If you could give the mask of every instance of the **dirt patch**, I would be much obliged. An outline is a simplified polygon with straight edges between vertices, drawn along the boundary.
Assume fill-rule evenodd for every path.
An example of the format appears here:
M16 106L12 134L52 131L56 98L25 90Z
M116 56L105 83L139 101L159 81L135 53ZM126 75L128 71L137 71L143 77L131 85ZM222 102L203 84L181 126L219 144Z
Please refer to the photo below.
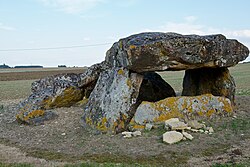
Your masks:
M138 163L147 165L148 164L160 166L208 166L218 163L241 163L246 164L250 158L250 152L247 146L250 145L250 112L248 112L250 105L250 96L238 96L236 99L237 106L236 118L223 118L209 121L205 119L206 125L212 125L215 131L212 135L193 133L194 141L184 141L174 145L169 145L162 143L161 135L166 131L161 127L148 132L146 131L142 132L142 136L134 138L128 139L123 138L120 134L116 135L106 134L96 134L89 130L83 128L79 122L84 110L80 107L61 108L53 110L59 115L56 119L47 122L43 125L33 126L19 125L15 120L15 106L19 100L2 101L1 104L3 107L0 111L0 142L3 149L7 146L18 148L18 152L15 148L12 153L7 157L3 151L0 151L0 157L5 157L3 162L28 162L24 159L31 157L36 158L29 163L36 165L37 158L41 161L62 161L67 162L92 161L100 163L107 162L130 164ZM15 156L21 152L24 156ZM14 161L10 160L19 157Z

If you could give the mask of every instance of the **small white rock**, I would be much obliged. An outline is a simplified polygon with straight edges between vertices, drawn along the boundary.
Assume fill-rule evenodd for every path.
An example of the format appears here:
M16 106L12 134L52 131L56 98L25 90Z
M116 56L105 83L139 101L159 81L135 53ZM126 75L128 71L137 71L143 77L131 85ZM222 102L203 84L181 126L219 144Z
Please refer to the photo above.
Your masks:
M150 131L153 127L153 125L149 123L148 122L145 126L145 130Z
M63 136L64 136L67 134L65 133L60 134Z
M200 130L194 129L190 129L190 131L194 132L198 132Z
M196 120L191 120L186 123L188 123L188 127L189 126L193 129L200 129L204 127L203 124L200 123Z
M171 118L165 121L165 125L170 123L173 122L179 122L179 118Z
M214 131L212 127L209 127L208 129L209 133L214 133Z
M126 138L131 138L133 136L130 134L128 134L122 137Z
M183 130L187 128L188 127L187 124L186 124L183 122L179 122L181 121L177 122L172 122L167 125L169 126L171 130Z
M183 136L188 139L191 140L193 139L193 136L190 134L186 132L182 132Z
M197 130L201 133L204 133L204 130L202 129Z
M134 131L136 132L132 132L132 135L136 137L137 136L141 136L141 132L139 131Z
M121 135L127 135L131 134L132 136L132 132L125 131L121 133L123 134Z
M122 132L123 137L126 138L131 138L132 136L132 132L130 132L124 131L126 132Z
M165 129L167 130L171 130L170 125L171 123L176 122L180 122L179 119L180 118L171 118L165 121Z
M170 131L163 134L163 142L170 144L173 144L178 142L182 140L183 138L183 134L179 132L175 131Z
M207 130L203 133L208 134L209 132Z

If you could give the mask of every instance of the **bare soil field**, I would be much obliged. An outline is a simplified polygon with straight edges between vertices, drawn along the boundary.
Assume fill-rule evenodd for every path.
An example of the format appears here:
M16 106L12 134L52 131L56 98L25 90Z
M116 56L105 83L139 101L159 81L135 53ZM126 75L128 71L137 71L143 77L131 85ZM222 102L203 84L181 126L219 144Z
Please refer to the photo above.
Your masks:
M48 76L64 73L82 73L84 72L86 68L29 68L22 68L20 69L0 69L0 81L7 81L26 80L30 80L39 79Z
M165 131L163 126L151 131L142 131L142 136L127 139L123 138L121 134L114 135L108 134L96 134L86 129L81 126L80 119L84 111L81 107L59 108L54 110L59 116L53 120L47 121L44 125L34 126L21 125L16 122L15 117L16 113L15 108L17 103L21 100L26 97L26 94L21 94L17 96L13 95L15 90L23 84L31 84L29 82L19 81L13 89L3 88L3 82L17 82L15 81L0 81L0 162L0 166L104 166L201 166L224 166L250 166L250 111L250 97L247 93L250 87L248 83L250 72L250 64L246 65L245 64L231 71L240 87L238 90L244 90L244 92L236 97L236 109L233 117L229 117L204 121L208 126L212 126L215 131L212 135L201 133L191 133L195 138L191 141L185 141L172 145L168 145L162 142L162 135ZM179 72L173 73L160 73L176 90L181 89L181 80L183 73ZM30 85L24 87L30 88Z

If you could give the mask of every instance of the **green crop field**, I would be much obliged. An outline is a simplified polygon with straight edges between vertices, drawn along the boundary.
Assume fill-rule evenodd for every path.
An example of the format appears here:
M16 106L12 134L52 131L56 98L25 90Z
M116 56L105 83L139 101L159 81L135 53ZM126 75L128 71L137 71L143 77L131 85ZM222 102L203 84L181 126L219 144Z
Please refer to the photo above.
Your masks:
M236 94L239 95L250 95L250 63L245 63L243 64L239 64L234 67L230 67L229 69L231 74L234 78L236 83ZM184 71L174 71L176 72L170 71L166 71L168 72L161 72L159 73L165 81L166 80L174 89L175 90L181 92L182 88L182 83L184 75Z
M29 69L14 69L0 70L0 100L24 98L30 94L31 83L36 80L45 76L54 75L59 73L74 72L78 73L86 70L82 68L61 68L63 69L57 68L52 69L48 69L33 69L35 70ZM250 63L245 63L243 64L238 64L237 66L229 68L231 73L235 80L237 86L236 93L238 95L250 95ZM158 72L176 91L181 92L182 88L182 82L184 75L184 71L169 71L165 72Z

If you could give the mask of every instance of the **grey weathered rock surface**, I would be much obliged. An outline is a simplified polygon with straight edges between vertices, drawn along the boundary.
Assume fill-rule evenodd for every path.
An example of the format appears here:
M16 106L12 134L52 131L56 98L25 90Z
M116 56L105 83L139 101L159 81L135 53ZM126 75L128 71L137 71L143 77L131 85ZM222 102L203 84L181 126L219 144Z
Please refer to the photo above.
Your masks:
M147 33L142 33L134 35L121 39L112 46L106 53L106 60L111 66L120 67L125 67L136 72L154 71L171 70L183 70L207 67L228 67L236 65L240 61L244 60L249 54L248 48L236 40L230 39L226 39L226 37L222 35L209 35L205 36L191 35L184 35L173 33L168 33L151 32Z
M90 96L83 115L82 120L84 127L89 125L101 131L111 131L116 133L125 130L127 125L128 125L134 114L138 105L137 100L141 83L142 83L143 77L142 75L135 73L131 73L124 68L115 68L104 71L101 73L96 85Z
M68 107L74 104L82 99L84 94L82 89L77 86L80 80L79 74L59 74L61 75L51 76L47 77L40 80L32 83L32 93L29 97L19 104L18 109L17 120L24 123L31 124L38 124L55 116L54 114L47 110L50 109L60 107Z
M189 96L174 97L170 97L157 102L142 102L137 109L134 118L135 122L140 125L145 125L145 123L156 123L163 122L171 118L177 117L189 119L196 119L198 120L202 118L211 118L219 116L219 117L224 116L228 116L232 113L233 109L231 103L229 99L222 97L214 96L210 94L205 95L188 97Z
M226 68L203 68L199 69L185 70L185 75L183 81L183 90L182 95L185 96L195 96L209 93L214 95L215 96L221 96L226 97L231 100L232 104L234 104L235 94L235 90L236 86L233 78L230 74L228 69Z
M170 144L173 144L178 142L182 140L183 138L183 134L179 132L175 131L168 131L170 132L165 132L163 135L163 142Z
M147 123L145 126L145 130L149 131L153 128L153 124Z
M106 62L104 60L103 62L95 64L89 67L84 73L80 74L80 81L77 86L83 89L84 89L84 93L86 98L88 98L90 94L94 88L101 72L109 68Z

